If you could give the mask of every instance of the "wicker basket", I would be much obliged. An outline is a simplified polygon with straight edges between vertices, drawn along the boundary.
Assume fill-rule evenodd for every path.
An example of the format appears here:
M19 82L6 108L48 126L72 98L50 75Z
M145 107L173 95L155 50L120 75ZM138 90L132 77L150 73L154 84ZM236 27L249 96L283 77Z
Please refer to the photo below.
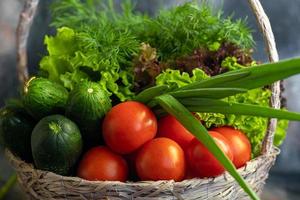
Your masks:
M217 178L185 180L181 182L165 181L126 182L128 183L104 181L88 181L75 177L65 177L49 172L34 169L33 166L22 161L6 150L7 158L15 169L17 173L19 183L28 195L30 199L42 200L53 199L57 200L62 199L160 199L211 199L216 200L220 199L233 200L250 199L247 195L227 172ZM262 155L248 162L246 166L238 170L240 173L257 193L261 193L271 167L280 151L273 146L273 137L277 122L276 119L270 119L269 126L262 147ZM39 0L27 0L23 11L21 15L17 32L18 66L19 81L23 84L28 77L27 67L27 51L26 53L27 40L30 28ZM259 0L248 0L251 7L254 13L265 40L266 48L271 62L278 61L278 56L272 30L268 19L264 12ZM271 106L275 108L280 108L280 82L272 84Z

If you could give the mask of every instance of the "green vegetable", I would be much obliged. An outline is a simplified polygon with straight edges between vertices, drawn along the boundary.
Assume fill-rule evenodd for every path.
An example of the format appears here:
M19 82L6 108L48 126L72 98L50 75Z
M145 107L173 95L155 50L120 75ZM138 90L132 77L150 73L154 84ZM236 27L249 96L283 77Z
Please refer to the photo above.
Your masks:
M30 140L32 131L34 127L35 123L31 116L30 116L25 112L24 108L16 108L8 106L0 110L0 136L3 143L5 148L6 147L13 153L22 159L28 162L32 161L31 145Z
M192 71L192 75L191 76L186 72L182 72L182 73L178 70L167 69L156 77L156 85L166 85L170 87L170 90L175 90L182 87L194 82L199 81L201 81L209 78L209 76L204 73L201 69L200 69L197 68Z
M253 157L260 155L261 151L261 145L267 130L268 118L264 118L252 116L239 115L227 114L225 123L241 130L247 135L251 143L252 149L252 153ZM267 89L255 89L248 91L247 95L243 95L239 94L234 97L236 98L229 97L227 100L228 102L237 103L249 104L261 106L269 107L269 103L271 95L271 91ZM215 126L220 126L219 124L215 124Z
M101 120L104 116L111 108L111 102L106 92L102 89L100 85L96 83L84 81L76 86L72 92L70 93L68 101L66 107L66 116L71 119L79 125L83 138L84 142L86 146L92 146L100 143L101 139Z
M210 98L219 99L234 95L236 94L248 92L247 91L246 89L238 88L199 88L201 89L182 90L168 93L177 98L199 97L204 98Z
M261 144L267 129L268 120L265 118L255 116L228 114L231 111L226 109L227 113L224 113L224 109L220 109L216 109L213 114L205 112L205 109L209 109L208 105L207 105L200 108L202 112L197 114L204 124L206 128L210 128L214 126L222 126L229 125L243 131L248 137L251 143L253 156L255 157L259 155L261 151ZM236 73L231 75L223 74L219 76L215 76L210 78L206 78L201 81L201 79L196 81L195 76L190 76L186 73L181 73L177 70L170 70L170 69L157 76L157 85L168 85L176 91L185 86L190 85L190 83L197 84L198 88L202 88L220 86L228 82L237 80L249 76L249 72L244 72ZM225 98L223 103L226 105L234 103L245 104L243 103L249 104L268 107L271 91L266 89L254 89L245 93ZM283 141L287 127L287 120L279 120L275 136L274 144L279 145ZM178 99L183 103L188 100ZM202 71L199 69L195 69L192 71ZM212 104L209 100L206 104ZM222 110L224 114L221 113Z
M245 86L245 88L250 89L258 87L263 85L267 85L277 80L283 79L292 75L300 72L299 62L298 64L299 59L291 59L289 60L285 60L275 63L263 64L259 66L249 67L251 68L245 68L220 75L214 77L210 80L199 81L184 87L180 88L180 90L189 90L194 88L198 88L207 87L205 84L216 87L238 87ZM252 146L252 152L254 156L259 155L261 147L261 142L264 137L265 131L267 127L267 119L261 119L254 117L238 116L234 115L226 116L227 120L222 121L224 122L216 125L216 126L225 125L231 125L235 127L240 129L246 133L250 139ZM270 92L264 92L260 90L258 92L257 90L251 94L244 96L239 96L238 103L250 103L260 105L264 105L268 106L268 100L270 96ZM239 79L234 80L219 84L212 84L209 82L214 82L214 79L218 79L222 80L222 77L227 76L239 74L240 73L250 73L249 75ZM287 126L287 122L285 121L279 122L279 128L275 135L276 140L276 144L280 144L284 138L285 132L282 130L286 130ZM208 123L210 123L206 118L202 118L202 119ZM212 121L215 119L211 118L208 120ZM219 122L220 120L214 120ZM229 102L233 101L231 99Z
M62 113L64 110L68 96L68 91L62 86L56 83L44 78L37 78L33 77L26 83L24 89L23 102L24 106L31 115L36 119L41 119L41 118L51 114L55 114Z
M82 141L80 132L76 124L70 120L63 116L59 115L52 115L42 119L35 127L32 133L31 140L32 153L35 166L39 169L44 170L50 171L62 175L70 175L71 170L75 165L81 154L82 145Z
M180 6L177 6L168 10L161 10L156 18L146 26L145 32L146 38L143 34L141 38L152 46L158 49L158 53L163 61L181 56L191 54L196 49L201 48L199 47L207 48L212 51L217 51L223 42L230 42L245 48L251 48L254 42L253 41L250 29L247 28L245 20L232 21L231 17L226 18L223 16L221 11L217 12L213 12L211 8L208 4L186 3Z
M280 119L280 118L292 120L299 120L300 114L291 112L285 113L284 111L271 109L267 107L269 103L265 102L263 106L247 104L245 103L254 100L250 103L258 104L260 102L256 99L248 98L245 94L242 98L245 98L242 103L232 103L238 99L238 97L230 97L232 102L228 103L225 101L216 100L212 99L203 99L199 98L189 99L183 99L179 101L185 106L192 112L198 112L199 118L201 118L207 127L216 126L221 126L228 125L233 126L242 131L247 135L251 142L252 146L252 153L254 157L260 154L261 150L261 142L263 139L267 129L267 119L262 117L269 117L271 116ZM281 144L285 137L288 125L288 120L278 120L278 125L275 134L274 141L274 145L277 146ZM253 90L248 93L255 92L257 95L262 92L261 90ZM223 113L221 114L211 114L213 113ZM263 102L268 99L262 99ZM254 117L256 116L262 116L260 117Z
M188 73L184 72L181 73L179 70L176 70L168 69L156 77L156 85L169 85L172 90L177 91L180 87L182 91L182 87L189 85L192 85L191 89L196 88L194 89L201 88L206 88L213 87L211 88L217 87L228 82L234 81L245 77L249 76L250 72L243 72L231 74L222 74L222 76L216 76L210 77L204 73L201 69L195 68L192 72L192 73L191 77Z
M196 49L200 47L208 48L211 50L217 50L220 46L222 42L230 42L246 48L251 48L254 44L251 33L244 20L233 21L231 17L224 18L221 11L213 12L211 6L206 3L186 3L167 10L160 10L158 15L154 18L134 12L134 7L131 1L124 1L121 6L123 11L119 14L114 8L117 1L109 0L104 2L95 0L84 1L76 0L63 0L56 3L52 7L52 14L54 18L53 26L58 27L67 26L74 29L80 30L84 29L85 24L92 26L100 24L102 25L108 22L113 23L117 28L122 30L126 29L135 35L139 41L148 43L153 47L157 48L159 56L164 60L192 53Z
M205 86L204 83L208 84L211 80L212 82L216 79L221 79L225 76L226 77L232 75L238 75L241 73L248 73L250 74L241 78L230 81L228 81L221 83L214 84L213 87L232 88L252 89L257 88L268 85L278 80L281 80L296 74L300 72L299 59L290 59L288 60L284 60L274 63L268 63L255 66L228 72L227 73L215 76L214 79L207 80L195 82L184 87L180 88L180 90L186 90L203 88Z
M122 101L130 98L134 95L131 90L133 82L133 74L131 65L129 61L136 55L139 49L139 44L129 32L125 31L118 31L113 25L107 24L100 29L99 27L91 28L87 27L83 32L76 32L75 30L65 27L58 29L56 37L46 37L45 40L49 55L44 57L43 58L40 63L40 69L48 74L49 79L62 84L67 88L72 90L76 84L81 82L83 80L88 80L99 83L103 89L107 91L110 95L114 94ZM68 47L68 50L64 50L61 46Z
M167 112L176 117L177 120L183 125L198 139L202 142L216 158L224 167L235 179L239 184L245 191L253 200L258 200L259 198L255 193L249 186L237 171L235 167L232 163L223 152L217 145L213 139L208 133L205 127L201 125L197 119L179 102L175 98L170 95L162 95L155 98L158 102Z
M300 116L298 113L275 109L263 106L253 105L249 104L235 103L228 103L224 101L212 99L204 98L185 98L181 100L179 98L179 100L183 105L191 111L193 112L220 113L225 114L246 115L266 117L272 117L280 119L299 120L300 120Z
M228 69L229 71L233 71L238 69L242 69L246 67L242 65L237 62L237 58L235 57L228 57L224 59L221 64L222 68ZM252 63L252 66L256 65L255 64L255 63L256 62Z
M239 174L231 162L222 151L210 136L205 128L180 102L170 94L164 94L154 98L155 101L166 111L177 118L185 127L188 130L198 138L209 150L235 179L248 195L255 200L259 198L253 191ZM294 59L280 62L263 65L261 66L262 70L260 71L255 67L239 70L241 72L249 72L249 75L238 80L235 80L224 86L225 89L231 86L238 86L242 89L244 87L250 89L254 87L261 87L265 84L269 83L269 81L278 81L278 79L293 75L299 73L300 69L299 67L300 59ZM272 109L266 109L262 107L252 106L251 108L256 110L255 115L273 117L279 117L287 119L293 119L300 120L300 114L284 111L280 111ZM202 80L197 83L192 83L177 90L178 91L183 91L187 88L197 89L194 85L198 85L200 89ZM242 106L238 105L242 112L246 112L250 113L250 109L248 109L246 105ZM185 98L185 102L191 104L196 104L196 100L187 98ZM268 69L269 73L265 79L262 77ZM224 79L228 78L226 74L233 75L232 71L225 74ZM250 80L254 80L256 78L259 83L251 83ZM215 101L211 104L218 105L223 104ZM286 69L280 68L280 64L286 67ZM290 72L284 72L287 68ZM244 124L247 124L247 121L243 121ZM231 104L235 106L239 104ZM276 74L281 72L283 74ZM222 75L218 76L222 78ZM188 86L192 85L192 87Z
M146 89L140 93L135 97L135 100L146 104L147 103L154 97L161 95L166 92L169 88L167 85L157 85L159 86L152 87L148 89Z
M100 83L103 89L120 100L124 101L134 98L136 81L144 78L144 73L137 74L132 62L141 52L140 45L144 42L148 43L157 50L157 54L152 65L145 66L141 71L159 71L160 65L156 62L166 62L180 56L190 54L197 48L208 48L212 50L217 50L222 42L230 42L244 48L250 48L253 44L251 33L242 20L234 21L230 18L223 19L221 12L215 14L209 6L205 4L189 3L161 12L154 18L134 12L134 8L129 0L121 4L121 12L116 11L114 1L101 2L94 0L84 1L74 0L57 1L52 7L53 23L57 29L57 33L55 37L46 36L45 41L49 53L41 60L40 65L41 74L45 74L50 79L62 84L67 88L72 90L76 84L84 80L88 80Z

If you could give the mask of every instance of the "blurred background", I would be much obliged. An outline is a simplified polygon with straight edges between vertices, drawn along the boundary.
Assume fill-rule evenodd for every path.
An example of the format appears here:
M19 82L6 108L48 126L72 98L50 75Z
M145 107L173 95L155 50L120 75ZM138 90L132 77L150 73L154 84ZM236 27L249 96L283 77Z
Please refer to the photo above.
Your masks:
M295 122L291 122L288 131L287 137L281 148L281 153L275 165L272 169L263 194L262 200L300 200L300 123ZM19 89L16 73L16 60L15 37L15 32L20 12L23 6L25 0L0 0L0 81L0 107L3 106L5 99L16 96ZM300 38L299 34L300 28L300 17L299 13L300 7L300 0L294 0L276 0L269 1L265 0L261 0L266 12L270 19L275 36L279 53L281 59L300 56ZM29 65L30 73L34 73L38 66L38 63L45 51L43 43L43 39L44 35L54 33L48 25L50 19L49 12L49 8L50 0L42 0L30 34L28 51L29 53ZM225 15L229 15L233 13L235 18L248 16L248 22L250 27L254 30L253 34L256 42L255 57L256 60L265 61L267 57L264 51L264 44L260 33L257 28L255 19L248 6L247 1L233 0L228 1L212 0L215 5L223 7ZM300 76L295 76L285 81L285 96L288 97L287 104L289 110L300 112ZM155 12L156 8L160 6L168 7L174 5L185 2L181 0L145 0L143 1L137 1L137 9L144 11ZM0 188L13 171L3 157L3 148L0 151ZM5 198L11 200L19 200L26 199L19 187L16 184Z

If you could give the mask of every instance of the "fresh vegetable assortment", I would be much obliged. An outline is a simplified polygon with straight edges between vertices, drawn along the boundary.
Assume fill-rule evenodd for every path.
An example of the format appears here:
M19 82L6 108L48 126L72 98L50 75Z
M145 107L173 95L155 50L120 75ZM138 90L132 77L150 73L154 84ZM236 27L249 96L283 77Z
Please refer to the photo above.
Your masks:
M300 73L300 59L287 60L276 63L258 65L251 56L253 44L251 33L243 20L234 21L213 12L208 4L187 3L172 9L162 11L154 17L136 12L130 1L124 1L118 13L112 0L102 4L97 1L63 0L55 2L52 8L53 24L57 29L56 36L45 36L45 42L48 52L41 60L39 75L28 80L20 99L6 105L0 112L0 130L2 143L18 156L28 162L32 162L36 168L67 176L77 176L90 181L144 181L171 180L180 181L191 178L203 178L220 176L226 170L231 174L252 199L259 199L236 170L253 158L259 155L263 138L266 131L268 118L274 117L281 119L275 138L275 144L279 145L284 138L287 120L300 120L300 114L283 110L276 110L268 106L271 93L267 86L276 81Z

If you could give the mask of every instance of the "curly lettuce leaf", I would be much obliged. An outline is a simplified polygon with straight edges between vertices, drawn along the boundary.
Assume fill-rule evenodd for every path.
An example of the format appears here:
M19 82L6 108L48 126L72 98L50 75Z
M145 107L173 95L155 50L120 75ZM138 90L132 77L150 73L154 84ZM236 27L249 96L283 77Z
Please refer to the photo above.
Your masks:
M58 28L56 36L45 36L45 43L49 54L43 58L40 63L40 69L49 79L60 83L70 90L74 89L74 85L84 80L90 80L99 83L102 87L110 95L115 95L121 102L131 98L135 94L130 90L133 86L133 79L132 66L127 61L138 52L139 43L128 33L119 32L118 35L108 34L102 33L103 36L99 36L97 30L86 29L85 31L79 32L67 27ZM108 26L107 31L115 32L112 27ZM132 43L131 48L127 48L129 43ZM111 38L107 38L107 34L111 36Z
M196 68L198 69L194 69L191 76L186 72L180 72L179 70L167 69L156 77L156 85L167 85L169 86L171 90L179 88L187 85L196 81L200 81L209 78L209 77L203 70Z
M197 113L198 117L203 121L203 125L207 128L216 127L227 125L232 126L244 132L248 137L252 146L252 154L254 157L260 154L262 142L266 132L268 123L268 119L260 117L240 115L212 113ZM156 85L167 85L173 89L176 89L197 81L209 78L202 70L197 68L193 70L193 75L189 77L189 74L185 72L182 73L178 70L168 69L161 74L156 78ZM267 89L261 88L251 90L246 93L238 94L234 96L229 97L224 100L230 103L245 103L264 106L269 106L269 100L271 95L271 91ZM277 129L275 134L274 143L276 146L280 145L285 137L286 130L288 125L288 120L279 120ZM235 63L237 61L233 58L226 59L231 66L231 70L234 70L240 67L245 67Z
M49 54L48 56L43 57L40 63L40 70L47 72L48 78L57 82L61 82L60 75L72 70L72 66L69 60L71 55L73 55L76 49L78 48L75 43L75 32L71 29L64 27L57 30L57 34L56 37L46 36L45 35L44 43L47 47Z
M230 71L231 71L244 68L245 66L242 65L237 62L237 58L235 57L228 57L224 59L221 64L221 67L229 70Z

